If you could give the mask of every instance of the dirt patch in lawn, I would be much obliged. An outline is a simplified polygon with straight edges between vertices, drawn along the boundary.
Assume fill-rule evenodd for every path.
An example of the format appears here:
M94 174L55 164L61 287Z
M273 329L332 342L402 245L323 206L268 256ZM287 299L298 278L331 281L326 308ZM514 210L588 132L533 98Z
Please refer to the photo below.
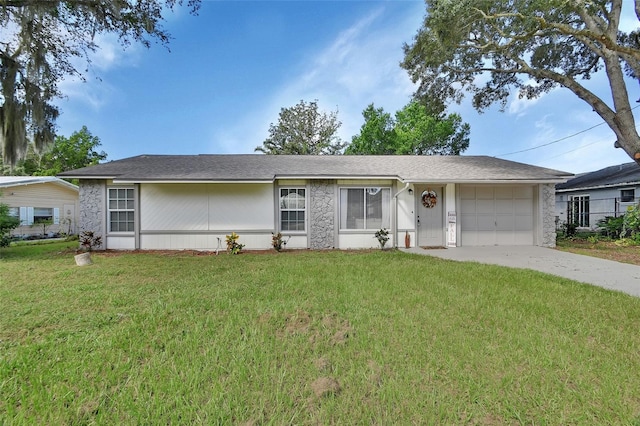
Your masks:
M332 346L345 344L349 338L353 336L354 331L349 321L341 318L334 312L322 316L314 315L300 309L293 313L286 315L284 319L284 328L278 331L277 334L280 338L284 338L288 336L300 334L305 334L309 335L309 341L313 344L321 341L328 341ZM258 320L262 322L270 321L270 317L265 320L264 315Z
M338 381L332 378L328 377L321 377L314 381L311 385L312 391L314 392L315 396L320 398L332 395L336 395L341 391L341 387Z
M557 249L563 251L584 255L606 259L640 266L640 246L624 246L615 241L600 241L593 243L583 240L576 240L574 241L558 241Z

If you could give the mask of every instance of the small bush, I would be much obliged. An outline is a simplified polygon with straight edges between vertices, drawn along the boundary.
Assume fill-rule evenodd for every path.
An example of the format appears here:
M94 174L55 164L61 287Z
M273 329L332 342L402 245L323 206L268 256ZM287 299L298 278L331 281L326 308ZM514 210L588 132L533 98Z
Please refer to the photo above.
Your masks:
M608 216L603 219L600 219L597 223L597 225L600 230L601 235L614 239L618 239L622 236L624 220L624 216L614 217Z
M245 245L238 243L239 236L236 232L232 232L232 234L226 236L226 240L227 250L230 254L238 254L241 252Z
M640 234L640 210L639 205L635 204L637 205L627 207L627 211L623 217L623 226L621 235L626 237L629 236L633 238L636 234Z
M563 222L560 226L557 233L557 239L560 240L564 239L571 240L575 239L577 232L577 225L567 222Z
M0 247L5 247L9 245L11 241L11 231L20 225L19 219L15 217L9 215L9 207L5 204L0 203Z
M279 231L278 233L272 234L272 245L275 250L279 252L283 249L283 246L286 246L287 242L283 238L282 234Z
M600 237L597 235L589 235L587 238L587 242L591 244L596 244L600 241Z
M102 237L96 234L92 231L83 231L79 237L79 241L81 246L83 250L91 252L96 248L100 247L102 244Z
M374 234L380 245L381 249L384 249L385 244L386 244L389 239L389 235L388 237L389 232L387 229L383 228L379 230Z

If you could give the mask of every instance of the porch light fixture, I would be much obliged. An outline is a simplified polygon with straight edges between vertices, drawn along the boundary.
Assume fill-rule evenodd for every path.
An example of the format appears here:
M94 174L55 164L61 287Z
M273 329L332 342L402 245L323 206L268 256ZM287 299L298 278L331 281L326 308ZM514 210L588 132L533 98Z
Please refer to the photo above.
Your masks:
M413 189L409 188L408 191L409 195L413 195Z

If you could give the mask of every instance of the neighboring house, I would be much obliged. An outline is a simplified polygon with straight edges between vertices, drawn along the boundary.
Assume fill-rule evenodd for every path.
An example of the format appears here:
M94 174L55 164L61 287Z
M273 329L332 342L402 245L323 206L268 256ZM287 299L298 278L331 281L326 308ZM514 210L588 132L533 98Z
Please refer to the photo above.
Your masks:
M80 179L80 228L103 235L104 249L193 249L212 250L225 248L225 236L235 230L247 249L270 249L273 233L281 232L287 242L286 248L339 249L377 247L374 232L382 228L390 230L389 246L403 246L408 234L411 246L443 247L489 245L555 245L555 184L566 181L572 174L484 156L345 156L209 155L181 156L143 155L62 173L58 176Z
M21 236L42 235L44 230L47 234L64 233L76 233L79 215L79 187L56 177L48 176L0 176L0 203L8 205L10 214L20 219L20 226L12 231L12 235ZM42 221L48 224L43 230Z
M559 224L572 223L581 228L596 228L598 221L606 217L617 217L623 215L628 207L638 202L640 195L640 166L634 162L611 166L597 171L581 174L565 182L556 185L556 207Z

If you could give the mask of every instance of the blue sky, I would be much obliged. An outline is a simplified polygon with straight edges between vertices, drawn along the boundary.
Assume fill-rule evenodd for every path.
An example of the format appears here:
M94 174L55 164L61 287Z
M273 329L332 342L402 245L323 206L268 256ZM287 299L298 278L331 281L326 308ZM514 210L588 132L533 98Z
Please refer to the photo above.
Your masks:
M403 43L411 41L422 21L426 9L421 1L213 1L203 0L199 16L190 16L185 6L166 16L165 28L174 36L169 50L155 44L149 49L134 45L124 51L110 36L99 39L100 49L93 57L91 70L85 82L69 79L60 84L66 97L59 102L62 114L58 121L58 134L68 136L85 125L100 141L110 161L142 154L216 154L251 153L267 138L269 125L276 122L281 108L316 99L323 111L337 110L342 125L338 134L349 142L363 123L362 112L370 102L393 114L409 101L414 88L406 72L399 67ZM458 112L471 127L471 143L465 155L487 155L577 173L631 161L623 151L612 147L615 137L605 124L586 130L603 122L590 108L566 89L558 89L534 101L520 100L514 94L503 113L496 107L480 115L468 102L450 105L448 112ZM600 74L588 84L605 99L609 99L606 80ZM629 86L632 99L640 98L640 88L634 83ZM625 25L634 26L633 13L625 13ZM558 143L552 142L579 132L583 132Z

